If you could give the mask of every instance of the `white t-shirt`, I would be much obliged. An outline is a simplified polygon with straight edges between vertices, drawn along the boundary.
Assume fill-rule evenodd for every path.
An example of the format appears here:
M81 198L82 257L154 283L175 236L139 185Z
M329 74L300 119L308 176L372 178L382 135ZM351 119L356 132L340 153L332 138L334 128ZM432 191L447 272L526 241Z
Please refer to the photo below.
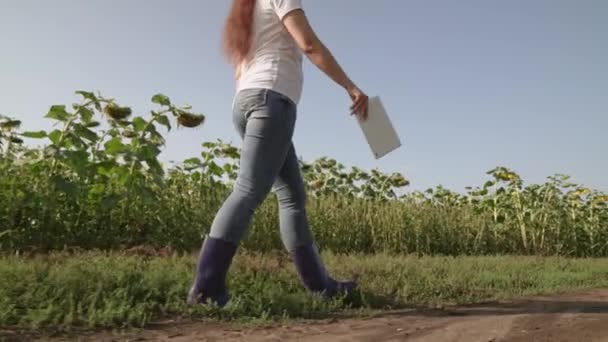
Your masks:
M241 65L240 77L237 81L237 91L250 88L262 88L274 90L288 97L295 103L299 103L303 87L302 52L282 23L284 16L294 10L302 8L301 0L257 0L254 14L252 42L250 52Z

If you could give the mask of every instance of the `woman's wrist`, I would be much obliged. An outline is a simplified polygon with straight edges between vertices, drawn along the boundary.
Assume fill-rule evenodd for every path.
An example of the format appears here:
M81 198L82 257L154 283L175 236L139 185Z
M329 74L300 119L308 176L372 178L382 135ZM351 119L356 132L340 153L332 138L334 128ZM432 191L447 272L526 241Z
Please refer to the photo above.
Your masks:
M350 94L359 88L351 81L343 88Z

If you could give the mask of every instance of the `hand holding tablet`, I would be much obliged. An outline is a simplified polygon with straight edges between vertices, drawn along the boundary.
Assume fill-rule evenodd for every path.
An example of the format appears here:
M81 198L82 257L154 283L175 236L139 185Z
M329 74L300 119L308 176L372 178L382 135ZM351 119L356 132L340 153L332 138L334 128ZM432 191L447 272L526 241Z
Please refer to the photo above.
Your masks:
M358 114L356 117L361 129L376 159L379 159L400 147L401 143L399 136L395 130L379 96L369 97L367 120L362 120Z

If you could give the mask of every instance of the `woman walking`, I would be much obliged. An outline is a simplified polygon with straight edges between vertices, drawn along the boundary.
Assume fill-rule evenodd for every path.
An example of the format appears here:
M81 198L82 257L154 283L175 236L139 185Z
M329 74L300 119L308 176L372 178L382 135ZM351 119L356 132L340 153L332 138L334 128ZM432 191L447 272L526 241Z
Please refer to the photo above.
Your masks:
M191 304L213 302L220 306L225 306L229 299L225 279L232 260L256 210L272 189L278 197L281 239L292 259L303 285L312 293L321 293L328 297L353 291L357 285L354 281L337 281L328 275L318 253L307 219L305 207L306 194L292 138L296 121L297 107L302 93L303 81L302 61L304 55L323 72L345 90L352 100L351 112L364 120L367 114L368 97L350 80L310 26L300 0L233 0L224 33L224 49L235 70L237 84L233 107L233 122L243 140L239 171L233 191L217 213L209 233L205 238L199 256L194 283L189 292L187 301Z

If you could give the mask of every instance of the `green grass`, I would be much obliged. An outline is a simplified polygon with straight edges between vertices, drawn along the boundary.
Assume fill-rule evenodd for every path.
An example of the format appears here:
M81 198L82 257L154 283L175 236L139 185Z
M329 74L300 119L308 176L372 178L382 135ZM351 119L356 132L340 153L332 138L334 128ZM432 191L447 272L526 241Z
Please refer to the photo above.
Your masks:
M21 329L69 330L75 328L119 327L142 327L149 322L166 317L179 318L205 318L245 322L305 318L320 318L339 313L362 315L378 310L408 307L474 303L523 295L552 293L577 289L608 286L608 261L604 259L578 259L523 257L424 257L377 255L351 255L343 256L324 253L324 258L332 274L342 278L359 273L363 292L351 301L339 300L326 302L308 295L301 286L288 259L276 253L272 255L249 254L242 250L237 256L230 273L229 284L234 299L225 309L206 307L191 308L184 304L184 297L191 280L195 257L188 256L147 257L97 253L73 254L59 254L31 257L6 256L0 259L0 326Z

